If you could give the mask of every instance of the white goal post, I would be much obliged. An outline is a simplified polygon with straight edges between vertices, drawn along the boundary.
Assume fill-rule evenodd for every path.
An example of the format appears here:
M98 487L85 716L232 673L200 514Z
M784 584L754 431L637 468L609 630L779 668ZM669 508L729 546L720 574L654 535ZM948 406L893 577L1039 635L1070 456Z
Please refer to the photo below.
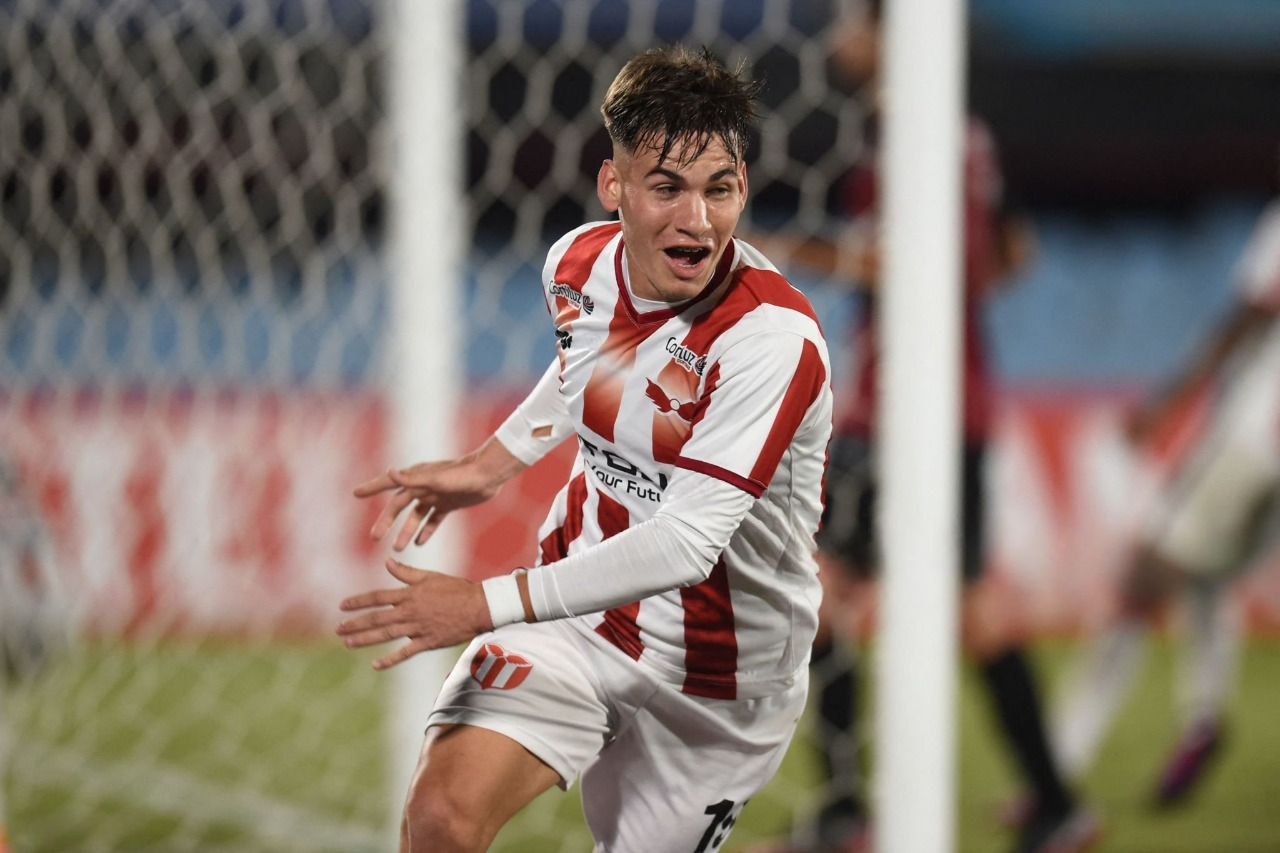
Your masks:
M427 459L447 458L462 450L454 433L465 364L461 364L462 284L466 234L462 178L463 8L462 0L391 0L388 87L389 91L391 228L392 337L396 343L391 383L394 458L388 464L403 465ZM401 792L406 791L421 746L427 712L452 664L454 652L446 650L420 655L393 668L390 723L388 727L390 836L399 838ZM446 524L418 553L419 565L445 571L462 571L455 525Z
M886 9L886 109L884 169L886 239L881 419L878 428L884 453L882 525L884 551L877 714L876 845L879 853L944 853L954 848L955 834L958 540L960 369L960 186L964 8L962 0L893 0Z

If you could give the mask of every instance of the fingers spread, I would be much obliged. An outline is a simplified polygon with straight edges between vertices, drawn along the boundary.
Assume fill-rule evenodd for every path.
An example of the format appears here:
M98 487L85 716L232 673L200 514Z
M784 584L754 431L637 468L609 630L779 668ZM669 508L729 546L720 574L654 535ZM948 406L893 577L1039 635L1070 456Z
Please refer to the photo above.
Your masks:
M415 539L415 543L420 546L425 544L438 528L447 513L440 511L438 508L421 527Z
M384 670L399 663L420 652L432 649L434 645L429 641L421 639L412 641L401 646L389 654L374 661L373 666L376 670Z
M388 625L361 630L345 634L343 638L344 644L349 648L360 648L384 643L401 638L413 637L416 632L415 628L411 623L394 622Z
M370 534L373 539L378 540L384 536L394 523L397 517L408 507L413 506L410 512L410 516L425 511L420 503L415 503L416 499L412 494L404 491L397 491L388 501L377 518Z
M348 597L341 602L339 606L341 610L348 611L358 610L373 607L380 607L393 606L401 602L405 596L405 588L396 588L371 591Z
M431 477L425 476L434 466L416 466L405 469L389 469L386 475L389 480L401 488L424 489L430 489ZM422 468L416 472L413 468Z
M418 501L411 510L407 513L393 544L394 550L403 550L410 542L414 540L416 531L432 514L434 508L422 501Z
M355 487L353 494L357 497L367 497L392 489L397 488L398 484L390 477L388 472L371 479Z
M365 613L351 619L344 620L338 624L336 630L339 635L350 635L373 629L402 623L405 617L394 607Z

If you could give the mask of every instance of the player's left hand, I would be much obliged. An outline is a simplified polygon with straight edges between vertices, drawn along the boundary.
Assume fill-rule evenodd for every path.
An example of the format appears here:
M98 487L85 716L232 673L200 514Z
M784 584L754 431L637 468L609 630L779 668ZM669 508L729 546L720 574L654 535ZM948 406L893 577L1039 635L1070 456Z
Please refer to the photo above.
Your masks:
M480 585L462 578L408 566L388 557L385 566L391 575L406 585L396 588L370 591L343 599L339 608L344 611L365 611L340 623L335 630L349 648L359 648L404 638L410 641L374 661L374 668L380 670L393 666L420 652L452 646L469 640L493 627L483 589Z

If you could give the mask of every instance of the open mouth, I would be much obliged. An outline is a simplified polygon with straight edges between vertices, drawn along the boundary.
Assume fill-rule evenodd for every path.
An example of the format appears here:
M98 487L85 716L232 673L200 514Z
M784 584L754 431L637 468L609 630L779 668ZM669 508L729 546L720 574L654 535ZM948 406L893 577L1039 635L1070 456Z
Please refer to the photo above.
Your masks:
M703 247L673 247L665 250L666 255L679 265L691 269L696 268L709 256L710 250Z

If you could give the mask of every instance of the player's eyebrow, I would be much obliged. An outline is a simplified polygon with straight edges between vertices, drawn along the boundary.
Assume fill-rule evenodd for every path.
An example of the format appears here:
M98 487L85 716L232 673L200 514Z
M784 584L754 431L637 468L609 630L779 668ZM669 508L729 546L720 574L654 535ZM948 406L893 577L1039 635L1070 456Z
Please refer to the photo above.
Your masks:
M662 176L675 183L687 183L687 179L684 175L669 169L657 165L646 174L646 178L657 175ZM707 182L712 183L719 181L736 174L736 169L729 167L716 172L710 177Z
M685 177L679 173L659 166L656 166L646 173L646 178L656 176L663 177L672 182L679 183L686 183Z

